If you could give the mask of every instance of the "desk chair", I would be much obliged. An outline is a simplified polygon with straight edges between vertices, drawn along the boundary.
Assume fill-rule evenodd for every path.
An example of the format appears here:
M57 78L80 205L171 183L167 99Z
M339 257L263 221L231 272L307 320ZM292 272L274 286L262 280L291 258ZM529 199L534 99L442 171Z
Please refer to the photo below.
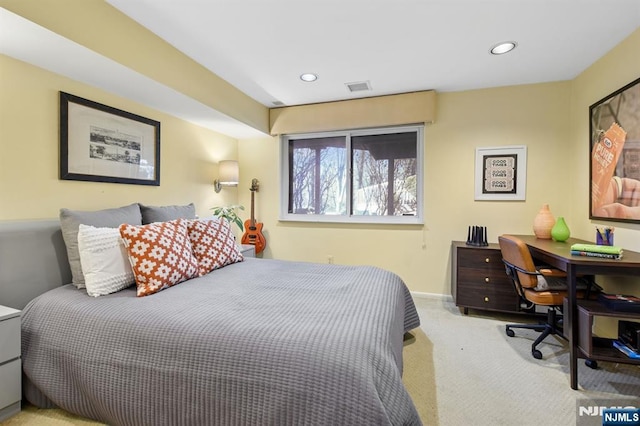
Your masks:
M518 328L532 329L542 332L533 343L531 349L532 356L537 359L542 359L542 354L536 347L549 335L558 335L564 338L562 331L561 319L557 318L556 312L561 312L564 299L567 295L566 273L557 269L536 267L526 244L518 238L508 235L501 235L498 239L507 275L512 279L517 293L523 301L527 304L527 308L533 308L537 305L548 306L546 322L537 324L506 324L506 333L510 338L515 336L513 329ZM581 278L578 284L578 297L582 298L589 295L591 283Z

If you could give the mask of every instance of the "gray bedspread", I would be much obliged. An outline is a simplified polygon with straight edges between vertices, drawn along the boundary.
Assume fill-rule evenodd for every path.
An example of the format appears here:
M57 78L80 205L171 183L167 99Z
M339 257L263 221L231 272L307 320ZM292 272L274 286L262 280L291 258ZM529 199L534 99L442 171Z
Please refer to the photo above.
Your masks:
M137 298L133 287L108 296L93 298L70 284L50 291L31 301L22 313L22 356L27 400L39 406L55 405L71 412L114 425L417 425L422 424L401 380L403 333L420 325L410 293L398 276L378 268L304 263L259 259L248 259L146 297Z

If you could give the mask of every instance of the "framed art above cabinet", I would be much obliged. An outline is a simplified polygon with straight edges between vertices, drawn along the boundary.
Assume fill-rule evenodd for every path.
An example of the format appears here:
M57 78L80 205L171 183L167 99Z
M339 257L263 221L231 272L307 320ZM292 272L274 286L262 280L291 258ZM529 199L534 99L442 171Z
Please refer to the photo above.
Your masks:
M475 200L525 200L526 190L527 146L504 146L497 147L476 148L475 167Z

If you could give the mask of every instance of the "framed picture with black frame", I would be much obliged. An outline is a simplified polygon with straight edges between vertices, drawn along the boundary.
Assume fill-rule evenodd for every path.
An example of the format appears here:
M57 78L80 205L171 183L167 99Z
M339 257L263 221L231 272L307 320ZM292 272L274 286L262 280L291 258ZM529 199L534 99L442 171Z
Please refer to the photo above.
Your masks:
M589 218L595 220L640 223L640 77L630 83L589 106L590 142L590 195Z
M526 200L526 188L527 148L523 145L517 146L487 147L476 148L475 165L475 200L503 201Z
M160 186L160 122L60 91L60 155L59 162L61 180L72 180Z

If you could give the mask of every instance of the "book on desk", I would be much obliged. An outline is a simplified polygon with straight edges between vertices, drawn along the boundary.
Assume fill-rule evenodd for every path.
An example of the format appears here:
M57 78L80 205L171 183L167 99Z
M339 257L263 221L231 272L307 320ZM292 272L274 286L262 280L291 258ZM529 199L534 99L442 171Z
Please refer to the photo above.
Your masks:
M623 256L623 249L619 247L615 246L609 246L594 244L576 243L571 246L571 255L576 256L581 256L596 257L608 259L621 259Z

